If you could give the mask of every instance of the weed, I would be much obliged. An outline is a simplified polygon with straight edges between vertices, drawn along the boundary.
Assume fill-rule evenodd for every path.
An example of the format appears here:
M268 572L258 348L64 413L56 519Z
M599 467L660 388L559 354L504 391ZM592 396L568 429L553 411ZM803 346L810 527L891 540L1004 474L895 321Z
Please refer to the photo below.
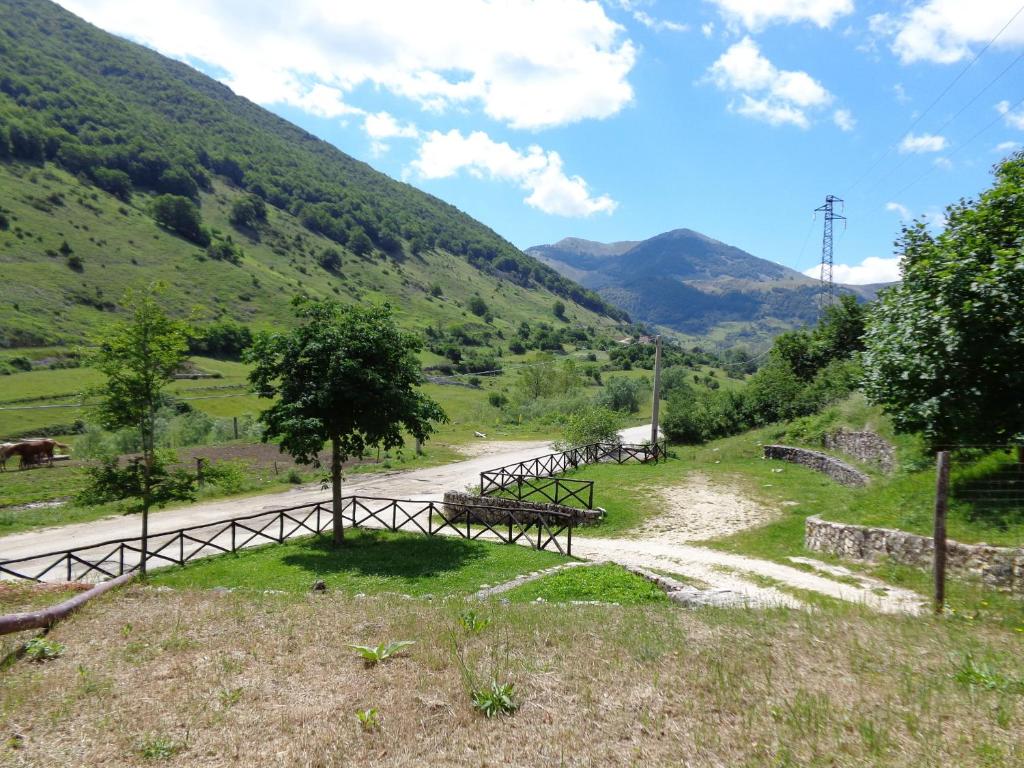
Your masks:
M473 708L482 713L485 717L490 718L503 714L512 714L519 708L519 704L514 697L514 685L511 681L499 682L496 678L492 678L488 687L474 690L471 693Z
M182 745L167 736L157 734L145 736L139 743L137 750L142 758L148 760L165 760L170 758L182 750Z
M240 701L243 692L243 688L224 688L218 694L218 698L219 702L224 709L229 709Z
M109 693L113 687L110 681L99 676L80 664L77 669L78 675L78 685L80 693L84 695L95 695Z
M30 661L37 662L42 662L60 657L67 648L63 643L45 638L37 637L27 641L24 648L25 655Z
M359 654L363 659L367 666L372 666L382 662L393 656L402 649L411 645L416 641L395 641L388 643L381 643L376 646L371 646L352 644L348 645Z
M1006 676L987 663L977 661L971 651L962 654L959 666L952 676L954 680L970 688L993 691L999 691L1024 695L1024 681Z
M379 713L376 708L369 708L364 710L357 710L355 716L364 732L372 732L379 731L381 727Z
M459 617L459 622L463 629L469 633L473 634L477 634L481 632L489 626L491 622L490 618L479 616L474 610L465 610Z

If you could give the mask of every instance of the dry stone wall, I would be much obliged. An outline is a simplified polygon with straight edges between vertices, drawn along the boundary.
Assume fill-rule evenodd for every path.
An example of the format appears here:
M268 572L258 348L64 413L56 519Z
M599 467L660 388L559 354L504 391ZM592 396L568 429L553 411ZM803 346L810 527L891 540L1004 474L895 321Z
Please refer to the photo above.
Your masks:
M849 455L860 461L877 465L884 473L892 473L896 466L894 446L874 432L868 431L849 431L841 429L833 433L824 436L824 447L828 450L839 451Z
M826 521L816 516L806 519L805 546L810 550L827 553L854 560L873 561L885 557L897 563L922 568L932 568L934 542L933 538L897 530ZM949 539L947 543L947 570L958 575L978 578L988 587L1024 595L1024 548L997 547L984 544L963 544Z
M842 485L851 486L866 486L869 482L869 476L848 464L836 458L820 452L791 446L775 445L765 445L763 448L764 458L782 460L801 465L823 473Z
M498 497L472 495L460 492L449 491L444 494L444 514L452 521L464 521L469 514L471 521L485 522L492 525L499 524L507 524L508 518L507 510L530 513L562 513L574 516L576 525L594 524L603 518L605 512L599 509L583 510L567 506L545 503L538 503Z

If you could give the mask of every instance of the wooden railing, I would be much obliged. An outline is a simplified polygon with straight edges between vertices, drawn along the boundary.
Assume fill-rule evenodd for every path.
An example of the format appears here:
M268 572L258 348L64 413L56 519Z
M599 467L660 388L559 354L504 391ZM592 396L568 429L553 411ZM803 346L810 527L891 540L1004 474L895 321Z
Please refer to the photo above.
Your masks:
M664 441L642 445L607 443L598 443L554 453L483 472L480 476L480 491L483 496L512 492L519 500L528 500L536 495L555 503L563 503L552 498L564 494L563 499L578 498L584 493L588 495L587 509L593 506L593 482L560 478L553 490L550 486L536 486L532 481L537 478L548 478L577 469L582 465L610 462L621 464L631 461L645 463L662 459L667 456L667 447Z
M111 540L84 546L0 561L0 573L3 577L39 581L95 581L114 578L138 570L145 550L147 568L169 565L183 565L198 557L233 552L263 543L281 543L294 536L322 534L333 527L333 513L326 501L282 509L260 512L241 517L152 534L145 542L139 537ZM443 503L358 496L343 497L342 515L346 525L436 535L452 535L472 540L483 538L509 544L524 543L536 549L551 549L570 556L575 517L567 513L522 511L483 505L473 506L492 514L460 516L458 520L446 511ZM499 512L503 523L494 524L494 512Z

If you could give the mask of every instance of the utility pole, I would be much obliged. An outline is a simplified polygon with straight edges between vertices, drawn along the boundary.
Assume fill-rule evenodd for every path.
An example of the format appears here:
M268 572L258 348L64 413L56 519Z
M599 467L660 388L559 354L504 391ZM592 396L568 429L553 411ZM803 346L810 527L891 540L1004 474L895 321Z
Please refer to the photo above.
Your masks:
M651 444L655 449L658 444L659 434L659 417L661 381L662 339L661 335L655 336L655 353L653 397L652 420Z
M832 306L835 300L835 285L833 279L833 222L837 219L846 221L846 217L835 212L835 204L839 203L845 211L845 204L843 199L827 194L825 204L815 209L815 213L824 212L824 225L820 276L819 315L824 313L825 309Z

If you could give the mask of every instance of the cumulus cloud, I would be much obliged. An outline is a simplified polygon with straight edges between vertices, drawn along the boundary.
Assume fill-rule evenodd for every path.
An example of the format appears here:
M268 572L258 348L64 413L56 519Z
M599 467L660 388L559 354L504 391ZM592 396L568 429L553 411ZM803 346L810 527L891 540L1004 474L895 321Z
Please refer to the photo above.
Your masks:
M852 131L856 125L856 121L851 111L847 109L837 109L833 114L833 121L842 131L847 132Z
M415 124L409 123L403 125L389 113L385 111L365 115L363 127L366 133L371 139L371 150L375 156L388 151L389 147L385 140L395 138L416 138L421 134Z
M516 150L507 143L495 141L482 131L475 131L466 136L454 129L445 133L431 131L420 146L418 158L411 163L413 170L423 179L436 179L454 176L463 170L476 178L487 178L514 183L529 192L523 202L546 213L569 217L586 217L596 213L613 213L618 204L607 195L593 196L586 181L582 177L566 175L560 154L532 145L525 151Z
M706 38L710 38L714 33L714 22L708 22L701 25L701 31L702 35Z
M943 151L947 146L947 142L944 136L929 134L924 134L916 135L909 132L901 141L899 145L899 151L904 154L909 153L930 153Z
M689 30L688 25L668 20L655 18L646 12L641 10L637 10L632 13L634 19L646 27L658 32L664 31L685 32Z
M772 24L785 23L809 22L823 28L829 28L837 18L852 13L854 9L854 0L708 0L718 7L719 11L726 20L733 24L739 24L754 32Z
M628 79L636 58L636 48L599 3L588 0L561 0L539 3L528 0L439 0L429 3L411 3L404 0L334 3L321 0L287 3L254 0L241 11L236 3L211 3L204 0L169 0L159 3L134 0L60 0L64 6L98 26L145 43L174 58L198 62L223 73L222 80L240 94L262 104L289 104L329 118L349 113L344 99L362 84L379 88L431 110L479 107L487 116L515 128L538 129L616 114L632 101L633 91Z
M886 258L871 256L866 258L859 264L850 265L846 264L835 264L833 268L833 277L835 282L851 285L858 285L894 282L900 280L899 261L898 257ZM806 276L817 278L820 273L820 266L815 266L803 271Z
M886 13L876 14L869 19L872 32L891 38L890 47L904 65L919 61L950 64L972 56L972 45L983 45L993 38L1020 8L1019 0L977 0L971 3L960 0L928 0L914 4L906 13L895 15ZM1000 36L994 45L1007 48L1024 46L1024 13L1015 19Z
M898 213L902 220L910 220L912 217L911 211L904 205L897 202L887 202L885 205L885 210Z
M737 113L775 125L790 124L806 129L809 125L808 110L822 108L833 101L833 95L806 72L780 69L760 53L759 46L748 35L726 50L709 68L706 77L721 90L738 93L740 98L729 105Z
M994 152L1003 153L1010 153L1021 147L1021 143L1014 141L1004 141L995 146L993 150Z
M1020 130L1024 130L1024 108L1012 109L1009 101L1003 100L996 105L996 110L1002 115L1007 126Z
M953 165L952 161L945 157L938 157L933 160L933 165L942 170L948 170L952 169Z

